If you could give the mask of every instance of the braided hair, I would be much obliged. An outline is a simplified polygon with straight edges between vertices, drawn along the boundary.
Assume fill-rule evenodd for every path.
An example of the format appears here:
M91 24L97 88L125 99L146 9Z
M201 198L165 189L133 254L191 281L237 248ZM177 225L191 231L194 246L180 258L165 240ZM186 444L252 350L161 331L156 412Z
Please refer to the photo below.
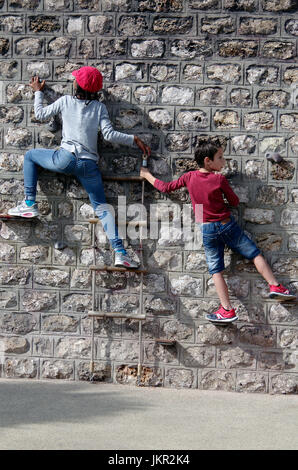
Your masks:
M78 99L85 100L85 105L87 106L90 102L94 100L99 101L99 95L96 91L95 93L87 91L83 89L77 84L77 87L75 91L74 96Z

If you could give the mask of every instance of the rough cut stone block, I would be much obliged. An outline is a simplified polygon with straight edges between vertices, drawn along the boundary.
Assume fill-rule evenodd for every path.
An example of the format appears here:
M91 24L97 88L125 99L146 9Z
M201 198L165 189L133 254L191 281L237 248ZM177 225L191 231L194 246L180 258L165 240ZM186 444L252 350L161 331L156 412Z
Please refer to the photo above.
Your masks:
M157 362L165 364L178 364L178 355L176 346L168 346L165 348L164 346L154 343L150 343L145 346L145 361L151 363L155 363Z
M242 155L251 154L255 152L257 139L254 136L246 135L247 134L243 135L233 136L231 139L232 146L232 150L237 154Z
M199 388L207 390L216 390L231 391L235 391L235 376L233 373L224 371L210 370L212 371L203 371L201 377L199 380Z
M3 79L12 79L12 78L16 79L20 79L20 62L19 62L15 60L10 60L6 59L0 61L0 78Z
M57 294L53 292L35 291L25 291L22 297L22 304L23 308L27 311L35 311L33 312L42 311L55 310L58 306L58 301Z
M256 57L258 50L258 43L255 41L229 40L231 41L219 41L218 46L218 52L220 56L225 57L240 57L244 58L251 57Z
M47 332L77 332L79 325L79 319L75 317L71 316L63 315L61 314L57 315L51 314L53 315L42 315L41 330Z
M142 370L141 382L142 386L159 386L163 385L163 378L161 369L156 367L152 367L144 366ZM119 383L126 385L126 384L135 385L137 381L137 367L132 365L120 365L116 370L116 375L115 380Z
M109 16L109 17L101 15L96 15L98 16L89 16L88 27L88 31L92 34L105 35L111 33L112 29L112 17Z
M239 338L240 342L252 344L257 346L270 347L274 347L276 343L276 333L275 328L267 326L243 326L239 328Z
M37 245L33 245L31 246L25 246L21 247L20 252L20 260L25 261L29 261L29 262L34 264L44 262L48 259L49 253L49 249L47 246Z
M164 41L158 40L146 40L144 41L136 41L131 43L131 54L133 58L159 58L163 56L165 49L165 45Z
M26 38L24 39L20 39L15 42L15 50L17 55L32 56L36 56L41 54L43 49L43 40L38 38Z
M256 365L255 353L251 350L245 350L237 346L238 347L231 347L222 349L218 349L217 356L217 365L221 368L229 369L240 368L250 368L255 369Z
M249 84L257 84L261 85L272 84L278 83L279 71L278 66L270 66L252 65L247 67L246 72L246 79Z
M170 280L171 292L175 295L194 295L201 296L203 292L203 286L202 279L200 278L193 277L189 275L183 275L175 279L173 276Z
M265 11L280 12L285 12L293 10L297 7L296 3L296 0L262 0L262 7Z
M289 180L293 179L295 172L295 165L293 162L289 161L284 161L277 165L271 165L271 171L272 179L277 180Z
M165 109L153 109L148 112L149 121L152 126L157 128L164 129L168 129L172 127L173 121L172 115Z
M177 18L165 17L154 17L152 28L154 33L159 34L176 35L180 34L187 35L192 30L194 22L194 17L190 16L186 17Z
M266 91L260 91L257 95L257 97L258 105L260 109L276 107L283 108L287 107L289 103L290 98L290 94L284 91L280 90L270 90Z
M29 16L28 23L28 28L30 32L37 33L49 33L58 31L62 28L59 21L59 17L49 16L40 15L38 16Z
M298 225L298 210L284 209L281 214L281 223L280 221L281 226L287 226Z
M138 81L142 80L143 76L143 72L141 66L137 64L124 63L122 64L117 64L115 67L115 77L116 81L129 79L130 80L134 80L134 79Z
M41 377L47 379L54 379L73 380L74 374L74 366L72 362L61 361L57 360L46 360L42 362L41 369Z
M264 112L253 112L245 114L244 119L244 125L245 129L250 130L269 130L273 129L274 125L274 115L270 112L266 112L262 111Z
M165 377L165 387L180 388L191 388L195 386L195 382L194 371L189 369L178 369L172 368L168 370L167 371Z
M263 374L255 373L249 372L251 373L245 373L241 372L237 374L236 387L236 391L239 392L265 393L267 389L267 377Z
M284 375L278 374L280 375L274 375L271 379L271 390L270 390L272 394L297 394L298 392L298 375L296 374L282 374Z
M203 128L203 129L208 127L208 116L206 112L202 110L186 110L184 111L182 110L178 113L177 118L177 122L179 126L181 129L190 130L198 130Z
M92 377L92 381L106 381L111 382L111 365L104 362L94 361L94 369ZM77 369L78 379L81 380L89 381L91 377L90 368L90 362L80 361Z
M251 18L241 17L240 20L240 25L238 31L239 34L244 35L264 35L275 34L277 31L278 22L276 18Z
M2 16L0 19L1 30L6 32L13 33L23 33L24 31L24 24L25 26L24 18L19 16L13 15L8 15L6 16Z
M197 39L189 40L181 40L177 39L170 42L170 49L171 55L179 58L183 60L190 59L195 59L193 58L202 59L208 57L212 55L212 47L208 41L204 40L195 40Z
M60 37L49 41L48 46L48 52L54 56L62 57L65 57L69 55L72 44L72 42L70 38L64 37Z
M91 339L87 338L67 337L63 337L55 340L55 356L62 358L79 358L90 357L91 347Z
M205 324L199 326L197 330L197 343L207 344L212 345L219 345L230 344L234 342L236 330L232 327L234 326L230 326L224 330L219 327L212 324Z
M0 329L1 333L16 334L20 334L24 335L29 333L33 331L38 327L36 318L32 314L26 313L18 313L10 312L8 313L2 313L0 317Z
M203 78L203 69L201 65L189 64L183 68L182 75L182 80L187 81L196 82L194 83L201 82Z
M279 336L278 340L279 344L280 347L285 348L297 349L298 341L298 330L290 329L284 329L279 332Z
M23 149L26 148L32 144L32 140L33 140L31 131L25 128L8 128L4 136L4 140L7 147L11 147L19 149Z
M162 104L177 105L192 105L194 102L194 90L191 88L182 87L174 86L167 86L162 89L161 100Z
M36 378L38 374L38 361L35 359L18 359L10 358L5 360L4 369L5 377L10 378L18 377L19 378Z
M225 110L223 111L216 111L213 117L213 119L215 126L219 129L229 129L238 128L240 124L239 116L237 112L235 111L229 110Z
M70 312L68 311L79 312L86 312L91 309L92 305L92 299L91 295L87 294L67 294L63 296L62 301L61 311Z
M189 3L189 7L194 10L206 10L219 8L219 0L190 0Z
M219 64L213 64L215 65L210 65L206 67L207 78L216 82L217 83L230 83L234 84L239 82L241 78L241 66L234 64L227 64L223 65Z
M294 84L298 82L298 68L296 67L287 67L284 72L283 81L288 84Z
M227 16L223 17L217 18L210 17L204 18L202 18L201 23L202 23L201 30L202 33L213 34L215 35L220 34L226 34L230 33L235 32L236 29L235 20L234 18Z
M1 355L6 354L23 354L29 351L30 349L30 344L26 338L17 336L3 337L0 336L0 353Z
M252 209L246 208L244 212L243 218L248 221L252 223L265 224L272 223L274 220L274 212L273 210L265 209Z
M295 56L295 44L287 41L267 41L263 46L261 51L261 55L266 58L276 59L281 60L293 59Z
M129 37L136 36L141 36L145 35L148 29L148 25L145 17L137 16L136 17L130 16L122 16L120 19L118 26L118 30L119 34L125 36Z
M250 91L247 89L233 89L230 94L230 100L232 105L242 107L247 106L251 106L252 101L252 97Z
M161 337L164 337L168 339L173 339L173 340L189 342L193 342L194 338L193 328L189 325L181 323L176 320L169 319L164 321L161 326Z
M188 346L183 348L181 362L184 366L189 367L215 367L215 349L211 347L211 348L203 346Z

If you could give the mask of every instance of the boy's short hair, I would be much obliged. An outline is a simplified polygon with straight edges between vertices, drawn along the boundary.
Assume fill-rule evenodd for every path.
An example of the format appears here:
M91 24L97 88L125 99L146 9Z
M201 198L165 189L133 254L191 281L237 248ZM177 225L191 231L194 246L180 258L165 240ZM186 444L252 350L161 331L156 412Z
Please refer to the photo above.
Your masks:
M210 160L212 160L213 162L214 156L217 152L222 146L220 142L209 139L208 139L201 142L200 143L198 147L196 147L195 153L194 157L199 167L204 167L204 160L207 156Z

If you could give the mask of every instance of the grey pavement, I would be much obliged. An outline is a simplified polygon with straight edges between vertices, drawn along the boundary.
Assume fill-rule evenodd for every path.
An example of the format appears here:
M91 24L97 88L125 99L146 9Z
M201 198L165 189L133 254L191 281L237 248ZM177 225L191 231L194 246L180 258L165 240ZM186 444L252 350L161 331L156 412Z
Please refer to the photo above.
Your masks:
M280 395L250 394L187 389L143 388L122 385L79 382L0 379L0 450L62 450L138 450L142 449L155 450L214 450L223 449L227 450L266 449L297 450L298 446L298 395Z

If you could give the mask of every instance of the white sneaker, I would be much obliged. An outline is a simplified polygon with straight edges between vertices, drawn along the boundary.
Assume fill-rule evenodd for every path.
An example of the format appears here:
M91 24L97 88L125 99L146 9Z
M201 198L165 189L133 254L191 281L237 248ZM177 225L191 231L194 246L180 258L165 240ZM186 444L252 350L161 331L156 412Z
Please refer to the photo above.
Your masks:
M115 263L114 263L116 267L134 268L138 268L140 265L140 263L134 262L129 256L124 249L123 251L121 251L115 252Z
M13 216L26 217L30 218L39 216L40 214L38 210L37 203L35 203L31 206L29 207L26 203L24 199L22 202L18 203L19 204L15 207L8 210L8 214Z

